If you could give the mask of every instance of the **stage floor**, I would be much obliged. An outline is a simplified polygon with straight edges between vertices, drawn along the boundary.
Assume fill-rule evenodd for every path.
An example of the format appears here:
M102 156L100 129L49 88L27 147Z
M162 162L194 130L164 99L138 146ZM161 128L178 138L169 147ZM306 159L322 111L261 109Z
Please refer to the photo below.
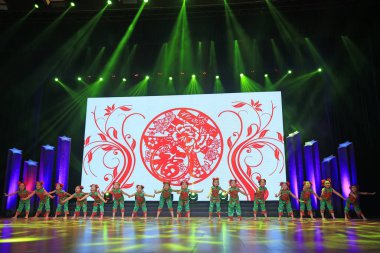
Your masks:
M158 222L152 218L145 220L138 218L134 221L111 220L107 217L104 221L92 220L49 220L45 221L41 218L35 220L19 218L18 220L6 219L0 219L0 252L85 252L202 252L246 252L296 252L300 251L311 252L379 252L380 246L380 220L364 221L356 220L346 222L340 218L336 221L329 220L325 222L318 220L314 222L308 220L291 222L286 219L279 223L274 217L269 221L265 221L261 218L257 221L247 218L240 222L228 222L225 218L221 221L214 220L210 222L207 218L194 218L190 221L183 220L173 221L168 218L161 218Z

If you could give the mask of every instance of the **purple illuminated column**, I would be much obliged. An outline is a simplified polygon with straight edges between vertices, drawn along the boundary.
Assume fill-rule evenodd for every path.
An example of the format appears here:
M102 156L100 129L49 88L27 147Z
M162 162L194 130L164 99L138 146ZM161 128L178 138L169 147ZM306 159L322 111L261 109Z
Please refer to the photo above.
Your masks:
M321 187L320 186L321 179L320 162L318 143L317 141L313 140L312 141L306 142L304 146L305 165L306 177L305 181L310 181L312 184L312 189L316 192L320 192ZM317 209L317 203L318 203L316 198L313 194L311 197L311 202L313 209Z
M13 149L9 149L8 154L7 162L6 173L4 184L4 192L8 193L12 193L18 191L18 182L20 179L21 166L22 158L22 151L15 148L11 148ZM9 197L5 198L5 210L12 210L16 209L17 203L17 195L14 195Z
M332 186L336 191L341 192L341 187L337 161L336 157L331 155L331 156L324 158L322 162L322 178L324 179L331 178L332 182ZM343 210L342 200L337 196L333 193L333 202L334 210L340 215L342 214Z
M38 162L30 160L24 162L23 173L23 181L25 184L27 190L31 192L31 191L35 190L35 183L37 179ZM35 197L33 196L30 201L33 207Z
M356 176L356 166L355 162L353 145L352 143L347 141L348 142L343 143L338 146L338 151L339 167L341 184L342 192L343 196L346 197L349 195L350 189L349 190L350 185L355 184L357 183Z
M292 133L286 138L287 156L287 160L288 170L287 168L288 179L290 183L290 190L298 196L299 191L302 186L303 178L303 172L302 147L300 135L298 131ZM299 208L299 203L292 199L292 203L294 207Z
M71 138L69 138L65 136L62 136L58 138L57 160L56 169L56 181L60 183L64 184L64 189L68 190L68 184L69 168L70 162L71 142Z
M45 145L41 147L40 164L38 177L39 181L44 181L44 187L47 191L51 191L52 189L53 182L54 162L54 156L55 154L54 147L49 145Z

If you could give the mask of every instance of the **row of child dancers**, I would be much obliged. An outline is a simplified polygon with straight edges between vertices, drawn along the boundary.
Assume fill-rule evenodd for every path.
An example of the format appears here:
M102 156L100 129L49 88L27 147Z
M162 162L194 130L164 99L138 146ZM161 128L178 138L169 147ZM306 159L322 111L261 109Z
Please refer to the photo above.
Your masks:
M115 219L117 208L120 207L121 211L121 218L124 219L124 195L130 197L135 197L135 203L132 214L131 219L137 216L137 212L141 207L145 220L147 217L147 210L145 197L150 197L154 198L156 194L161 194L156 219L159 219L160 214L166 202L172 218L174 219L174 215L171 194L174 192L179 194L179 198L177 212L177 219L181 217L183 208L186 213L186 217L190 220L189 193L200 193L204 190L196 190L188 189L188 181L182 181L180 190L171 188L170 182L164 182L162 190L155 190L154 194L145 194L143 185L136 185L136 193L130 194L123 191L118 182L113 182L113 188L106 192L100 192L97 184L91 184L89 193L83 192L83 186L76 186L74 195L63 191L63 184L57 182L55 191L47 192L43 187L43 182L37 181L35 190L30 192L26 190L24 183L19 182L19 191L4 195L9 196L17 194L20 198L19 204L16 212L13 218L17 218L25 207L26 219L29 215L30 205L30 199L33 195L37 195L39 199L39 203L35 218L39 216L45 206L45 219L48 218L50 211L50 203L49 198L53 199L55 194L59 199L54 219L61 213L63 207L64 219L66 219L69 212L68 207L68 200L76 198L76 205L73 219L79 217L81 208L85 219L87 215L87 198L90 197L94 199L93 208L90 219L93 219L99 208L100 214L99 219L103 219L104 213L104 205L107 201L101 195L108 193L113 195L113 214L112 219ZM299 198L290 191L288 182L282 182L280 190L275 196L279 198L278 215L278 220L281 220L285 207L289 216L294 220L290 199L292 197L300 202L300 220L304 218L306 207L312 220L315 220L312 211L310 198L312 194L320 200L320 212L323 220L325 220L325 209L327 208L333 219L335 218L332 202L332 194L335 194L346 201L345 210L345 220L350 219L349 214L350 206L353 205L354 209L358 216L365 220L366 219L359 206L359 195L373 195L376 193L360 192L355 184L351 186L349 195L346 199L338 192L331 187L331 179L322 180L323 188L319 197L312 189L310 181L305 181ZM229 195L228 210L228 219L232 222L235 211L237 216L238 220L242 220L239 198L239 194L248 195L238 187L235 179L230 180L228 190L222 189L219 185L219 178L213 178L211 188L207 197L210 198L209 215L209 219L212 219L213 211L215 206L219 221L221 218L221 201L220 192L224 195ZM265 203L265 196L267 195L266 180L258 178L259 186L255 193L253 209L253 216L256 221L259 207L266 220L268 220Z

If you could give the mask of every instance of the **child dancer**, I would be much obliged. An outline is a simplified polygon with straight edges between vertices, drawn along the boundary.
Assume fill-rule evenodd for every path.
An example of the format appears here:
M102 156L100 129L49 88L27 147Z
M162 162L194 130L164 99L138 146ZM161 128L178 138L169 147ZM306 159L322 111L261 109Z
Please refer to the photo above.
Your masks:
M167 181L163 183L163 187L162 190L157 191L156 189L153 193L157 194L161 193L160 198L159 207L158 205L157 215L156 219L159 219L159 217L165 202L166 202L171 215L172 219L174 219L174 214L172 204L172 200L171 196L172 192L174 192L178 193L179 191L180 190L175 190L171 188L170 184L171 183Z
M301 194L300 199L302 200L300 204L300 220L302 221L305 214L305 203L307 208L307 209L310 216L312 220L315 220L313 216L311 204L311 200L310 197L312 193L316 198L317 198L320 200L322 199L311 189L311 185L312 185L310 181L304 181L303 184L303 189L301 192Z
M288 215L291 216L292 221L296 220L294 218L292 207L291 208L290 196L294 198L298 201L300 201L289 189L289 182L281 182L280 184L281 188L279 193L274 195L276 196L274 197L279 197L279 204L278 211L279 215L278 220L280 221L282 216L284 207L286 207Z
M90 217L90 219L94 219L93 218L96 214L99 206L100 211L100 215L99 220L102 220L104 215L104 203L108 202L101 196L101 195L99 191L99 187L97 184L93 184L89 187L91 187L90 193L84 195L84 197L80 198L79 201L82 201L88 198L89 196L93 198L94 200L92 213Z
M25 219L28 219L29 215L30 207L30 199L24 200L23 199L29 196L29 192L26 190L25 185L23 182L18 182L18 184L19 190L15 192L11 193L4 193L4 194L6 197L16 195L14 194L18 194L19 198L20 198L17 210L15 214L12 218L18 219L16 218L19 216L22 211L25 206Z
M229 221L233 221L233 218L234 210L236 210L236 213L238 217L239 222L240 221L242 220L241 213L241 207L240 205L238 193L240 193L246 196L248 195L237 187L237 183L235 179L231 179L229 182L230 186L227 192L225 193L230 194L230 197L228 205L228 219Z
M76 217L79 217L80 213L80 209L82 208L84 216L84 219L86 219L87 213L87 200L85 199L81 201L79 200L82 198L87 194L82 192L82 191L84 187L82 186L76 186L75 191L75 193L60 203L63 204L64 204L73 198L76 198L76 205L74 215L72 218L72 219L76 219Z
M64 219L67 219L67 215L69 214L68 207L68 202L62 203L69 195L69 197L72 195L62 190L63 186L64 185L60 183L56 183L56 190L49 192L49 194L53 194L54 193L59 197L59 201L57 207L54 219L56 219L59 214L60 216L62 207L63 204L64 214Z
M261 209L262 212L265 217L265 220L269 220L267 216L267 214L265 204L265 195L267 191L267 188L265 187L266 183L266 179L263 179L259 177L256 179L258 179L259 187L255 193L254 204L253 210L254 216L254 220L258 220L257 219L256 217L259 205L260 205Z
M131 220L133 220L133 218L137 216L137 212L141 206L142 212L143 210L144 218L142 219L147 219L147 210L146 205L145 196L154 198L155 197L154 193L153 195L147 194L143 191L144 187L143 185L137 185L136 187L136 191L133 195L125 194L130 198L135 196L135 203L131 217Z
M349 217L349 213L350 205L352 204L356 213L357 213L358 217L362 217L363 220L367 220L360 208L359 203L359 195L372 195L372 196L376 194L375 192L371 193L365 192L360 192L358 191L358 187L357 185L354 185L350 186L350 191L349 195L346 200L345 213L345 220L347 220L351 217Z
M188 182L185 180L181 182L181 188L178 192L178 194L180 194L178 203L177 212L177 219L178 219L183 216L181 214L183 206L185 206L186 215L189 221L190 219L190 215L189 196L189 192L192 193L199 193L203 192L203 188L202 190L189 190L188 187Z
M221 215L220 198L219 192L221 191L225 193L228 191L223 190L219 185L219 178L214 178L212 179L213 181L212 186L208 195L207 198L210 198L209 215L209 220L211 220L214 207L215 205L216 207L219 221L221 219ZM210 197L211 195L211 199Z
M113 195L113 215L112 219L115 219L115 216L117 211L117 207L120 206L122 219L124 219L124 196L122 195L127 195L124 191L120 189L120 183L118 182L114 182L113 184L113 188L105 193L109 193Z
M36 189L28 195L28 197L21 199L24 200L29 200L32 196L36 194L40 200L38 208L36 213L34 217L32 218L37 218L41 213L44 206L45 206L45 219L48 219L48 216L50 212L50 203L49 198L53 199L55 197L51 195L43 188L43 181L37 181L36 184Z
M322 189L321 193L320 210L322 218L322 220L326 220L324 216L325 207L327 206L328 210L329 210L331 215L334 220L336 219L334 213L333 207L331 203L332 197L332 193L336 194L338 196L344 200L344 197L339 193L334 190L331 186L331 180L330 178L326 180L322 180L322 185L324 186Z

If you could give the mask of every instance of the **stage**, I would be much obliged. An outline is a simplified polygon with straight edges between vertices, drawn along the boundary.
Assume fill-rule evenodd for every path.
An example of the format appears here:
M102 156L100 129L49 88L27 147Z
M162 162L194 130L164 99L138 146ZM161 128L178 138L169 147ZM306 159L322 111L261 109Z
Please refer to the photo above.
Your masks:
M309 220L291 222L286 217L281 223L273 216L270 221L265 221L261 218L257 221L247 218L240 222L229 222L225 219L219 221L214 218L211 222L206 218L194 218L190 221L185 220L173 221L168 218L162 218L157 221L150 216L146 221L139 218L133 221L110 220L107 216L104 221L92 220L62 220L62 218L55 220L50 219L46 221L41 218L36 220L19 218L18 220L6 219L0 219L0 244L1 252L142 252L273 252L294 252L298 251L313 252L378 252L380 245L380 221L374 220L364 222L360 220L353 220L346 223L342 218L335 221L329 220L323 223L320 219L314 222Z

